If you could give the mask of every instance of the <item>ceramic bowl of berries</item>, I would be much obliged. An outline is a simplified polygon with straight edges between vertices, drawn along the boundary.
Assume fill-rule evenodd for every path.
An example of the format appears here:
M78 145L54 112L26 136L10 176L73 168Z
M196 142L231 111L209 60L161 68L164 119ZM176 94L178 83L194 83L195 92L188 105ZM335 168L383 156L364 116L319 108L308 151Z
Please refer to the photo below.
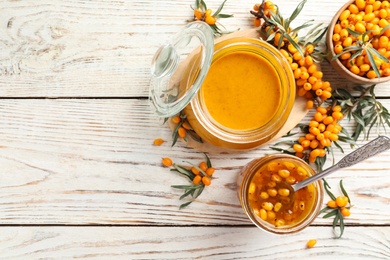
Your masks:
M347 2L336 14L329 25L326 37L326 41L328 49L328 58L333 68L343 77L351 82L362 85L369 85L381 83L390 80L390 64L388 59L390 56L390 3L387 1L363 0L353 0Z

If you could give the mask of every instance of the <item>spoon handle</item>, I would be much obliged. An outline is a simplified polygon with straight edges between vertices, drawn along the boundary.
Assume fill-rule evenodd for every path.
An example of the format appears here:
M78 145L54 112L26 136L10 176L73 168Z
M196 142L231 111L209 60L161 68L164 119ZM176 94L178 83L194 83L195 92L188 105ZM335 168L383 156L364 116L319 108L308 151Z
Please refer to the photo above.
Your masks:
M323 178L329 174L339 169L351 166L356 164L364 160L389 149L390 149L390 138L386 136L380 136L375 139L364 145L342 158L338 163L327 169L304 180L295 184L292 186L295 191L307 186L309 184L313 182Z
M373 156L389 149L390 149L390 138L386 136L380 136L368 143L360 147L343 158L337 163L340 168L343 168L351 166L364 160Z

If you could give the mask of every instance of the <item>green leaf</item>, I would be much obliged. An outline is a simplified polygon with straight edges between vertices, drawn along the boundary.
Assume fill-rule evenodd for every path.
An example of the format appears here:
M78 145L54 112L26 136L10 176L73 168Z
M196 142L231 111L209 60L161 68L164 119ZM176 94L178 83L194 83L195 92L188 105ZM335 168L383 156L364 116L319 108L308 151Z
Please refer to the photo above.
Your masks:
M330 191L330 187L328 183L324 181L324 187L328 195L332 200L336 200L336 196Z
M188 130L187 133L191 138L197 142L202 143L203 143L203 140L202 139L196 132L192 130Z
M286 26L289 27L290 23L297 17L303 8L307 1L308 0L303 0L303 1L299 3L291 15L289 19L289 24Z
M343 185L343 181L342 183L343 180L340 180L340 186L341 190L345 197L346 196L347 197L350 204L351 204L351 202L350 198Z
M362 35L362 34L350 29L351 28L346 28L349 33L354 37L357 38Z
M225 3L227 0L223 1L222 3L217 10L212 16L216 16L221 12L223 8Z
M219 14L215 17L218 18L229 18L233 17L233 14Z
M288 40L298 51L302 56L303 58L304 56L304 54L302 49L299 45L299 44L295 42L293 38L288 34L283 35L288 39Z
M192 203L194 201L191 201L181 204L179 208L180 210L186 207Z
M371 65L371 66L375 72L378 78L380 78L380 73L378 68L375 62L372 52L373 52L371 47L367 47L367 52L366 50L367 56L368 58Z
M353 118L354 118L357 123L364 127L365 125L365 123L364 120L360 117L361 116L355 113L352 113Z
M209 169L210 167L211 169L212 165L211 161L206 153L204 153L206 160L206 164Z
M173 147L176 143L178 139L179 135L178 134L178 129L181 127L182 123L181 121L178 125L177 123L177 125L172 133L172 139L173 139L171 147Z
M336 216L338 211L338 209L335 209L330 212L324 215L323 218L329 218L333 216Z
M340 211L339 210L337 217L338 215L338 218L340 233L338 237L336 238L341 238L344 232L345 225L344 224L344 220L342 215Z
M338 148L339 148L339 149L343 154L344 152L344 151L342 147L337 143L339 142L334 141L335 146ZM340 141L340 136L339 139Z

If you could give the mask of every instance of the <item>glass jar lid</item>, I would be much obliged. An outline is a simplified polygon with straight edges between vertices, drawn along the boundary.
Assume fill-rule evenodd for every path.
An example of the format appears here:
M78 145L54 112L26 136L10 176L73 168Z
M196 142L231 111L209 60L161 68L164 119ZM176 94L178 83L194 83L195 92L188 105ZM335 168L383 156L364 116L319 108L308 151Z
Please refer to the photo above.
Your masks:
M185 26L183 30L169 43L161 46L157 51L152 60L151 75L152 73L149 97L157 115L161 117L169 117L177 114L190 102L201 86L208 72L212 59L214 48L214 39L212 30L205 22L193 22Z

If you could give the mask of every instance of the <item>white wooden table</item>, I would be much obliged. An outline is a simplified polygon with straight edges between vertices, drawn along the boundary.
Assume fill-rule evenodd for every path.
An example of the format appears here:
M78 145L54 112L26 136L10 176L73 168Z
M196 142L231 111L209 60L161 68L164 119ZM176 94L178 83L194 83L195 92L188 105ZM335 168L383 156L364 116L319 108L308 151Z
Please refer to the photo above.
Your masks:
M149 259L260 259L335 258L390 259L390 151L348 169L339 171L328 178L334 192L338 194L337 183L342 179L353 201L352 215L347 219L345 233L341 239L334 239L330 219L317 218L311 226L300 233L282 237L264 233L251 224L241 209L236 195L235 182L240 168L253 159L272 152L268 146L247 152L209 154L216 169L215 180L190 207L179 210L181 192L170 187L175 184L185 184L186 180L174 174L160 164L161 157L168 156L178 162L185 161L198 162L203 159L203 154L181 142L171 148L171 133L169 128L161 123L149 109L148 96L151 58L158 47L182 28L193 13L190 7L194 1L142 0L137 1L83 0L26 0L22 1L2 0L0 6L0 246L0 259L100 258ZM312 19L327 24L343 3L337 0L321 1L309 0L295 24ZM222 22L229 30L252 28L252 18L249 12L255 2L246 0L229 0L223 10L236 16ZM383 104L390 110L390 83L377 86L376 94ZM275 0L284 15L290 14L299 0ZM334 85L341 87L347 83L339 78L327 64L323 64L323 69ZM151 144L158 137L169 141L157 148ZM317 245L311 249L305 249L308 239L317 239ZM208 0L208 6L215 10L222 1ZM353 123L343 122L344 127L351 129ZM336 151L336 159L343 155ZM346 152L352 151L345 145ZM310 113L304 121L309 121Z

